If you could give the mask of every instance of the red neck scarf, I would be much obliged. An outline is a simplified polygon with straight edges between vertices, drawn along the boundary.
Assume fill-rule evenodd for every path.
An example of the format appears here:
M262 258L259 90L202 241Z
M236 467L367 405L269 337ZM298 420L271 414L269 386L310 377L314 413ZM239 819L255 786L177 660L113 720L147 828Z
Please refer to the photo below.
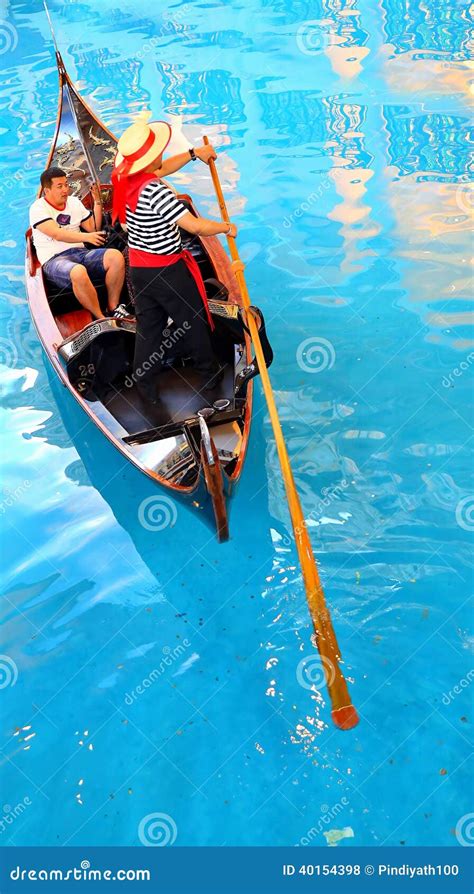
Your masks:
M126 206L128 205L135 212L139 196L142 189L147 183L158 178L153 173L141 172L132 175L128 175L124 172L119 170L121 166L112 173L113 196L112 223L119 219L120 223L124 224L126 220Z

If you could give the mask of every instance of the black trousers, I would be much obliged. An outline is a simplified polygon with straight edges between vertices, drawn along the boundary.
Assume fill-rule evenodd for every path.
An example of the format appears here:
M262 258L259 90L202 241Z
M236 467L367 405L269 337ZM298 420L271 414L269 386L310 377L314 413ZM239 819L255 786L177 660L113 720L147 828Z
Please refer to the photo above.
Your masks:
M193 358L195 367L206 380L215 371L216 363L211 344L210 329L205 309L197 286L184 261L180 260L169 267L131 267L130 271L135 295L135 310L137 321L137 331L134 360L134 377L143 394L151 401L158 397L158 377L171 344L170 334L181 353L182 349ZM170 333L167 324L169 316L174 321L174 330Z

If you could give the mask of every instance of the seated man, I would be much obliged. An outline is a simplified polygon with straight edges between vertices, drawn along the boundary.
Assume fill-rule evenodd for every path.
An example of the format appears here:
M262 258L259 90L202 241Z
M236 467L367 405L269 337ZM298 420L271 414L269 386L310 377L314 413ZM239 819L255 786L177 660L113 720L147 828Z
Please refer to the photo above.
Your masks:
M123 306L118 307L125 274L125 264L123 256L118 249L103 249L104 235L100 230L102 222L102 210L97 186L93 186L94 212L88 211L79 199L69 195L69 188L65 172L57 167L49 167L41 176L42 196L34 202L30 209L30 223L33 234L33 240L39 260L47 277L58 287L72 290L79 303L97 319L104 318L92 280L105 279L108 299L108 310L111 315L122 316ZM86 248L84 243L92 247Z

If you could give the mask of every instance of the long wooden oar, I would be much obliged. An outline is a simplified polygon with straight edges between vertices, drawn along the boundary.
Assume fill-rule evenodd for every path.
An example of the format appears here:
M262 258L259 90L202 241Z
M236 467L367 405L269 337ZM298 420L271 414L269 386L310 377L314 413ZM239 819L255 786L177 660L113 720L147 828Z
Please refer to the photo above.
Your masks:
M253 344L272 425L285 486L296 544L301 565L308 603L322 665L332 705L332 717L335 725L344 730L353 728L359 721L357 712L351 701L346 681L339 665L340 651L325 598L296 487L268 373L260 340L257 322L252 309L243 270L237 269L235 273L246 312L248 326ZM215 163L212 159L209 165L223 221L229 223L229 217ZM226 236L232 260L241 262L235 239L231 236ZM204 136L204 144L209 145L208 137Z

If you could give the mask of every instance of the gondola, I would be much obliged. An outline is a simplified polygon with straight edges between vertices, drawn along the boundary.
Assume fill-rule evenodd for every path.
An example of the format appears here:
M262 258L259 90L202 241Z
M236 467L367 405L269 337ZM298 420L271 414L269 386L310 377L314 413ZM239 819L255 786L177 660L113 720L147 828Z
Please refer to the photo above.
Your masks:
M183 232L183 247L191 251L200 266L214 323L213 347L225 372L209 406L197 390L199 378L180 343L180 333L169 319L169 334L160 349L164 353L165 364L159 378L160 408L148 405L139 392L133 372L133 358L136 333L132 291L128 277L122 298L130 316L97 320L79 305L72 292L58 291L45 277L34 249L31 230L26 231L26 285L31 316L48 359L63 385L124 458L155 482L163 495L184 499L215 527L219 541L229 538L227 500L241 476L248 447L251 423L253 378L259 371L252 352L238 285L228 257L217 237L200 238ZM58 164L67 174L72 194L77 195L87 207L92 207L91 185L96 184L100 187L108 245L121 248L126 255L126 232L111 225L112 177L117 139L89 108L75 88L56 47L56 58L59 77L59 100L56 129L45 167ZM262 313L255 308L267 365L271 364L272 352L266 336ZM190 195L179 195L192 213L197 214Z

